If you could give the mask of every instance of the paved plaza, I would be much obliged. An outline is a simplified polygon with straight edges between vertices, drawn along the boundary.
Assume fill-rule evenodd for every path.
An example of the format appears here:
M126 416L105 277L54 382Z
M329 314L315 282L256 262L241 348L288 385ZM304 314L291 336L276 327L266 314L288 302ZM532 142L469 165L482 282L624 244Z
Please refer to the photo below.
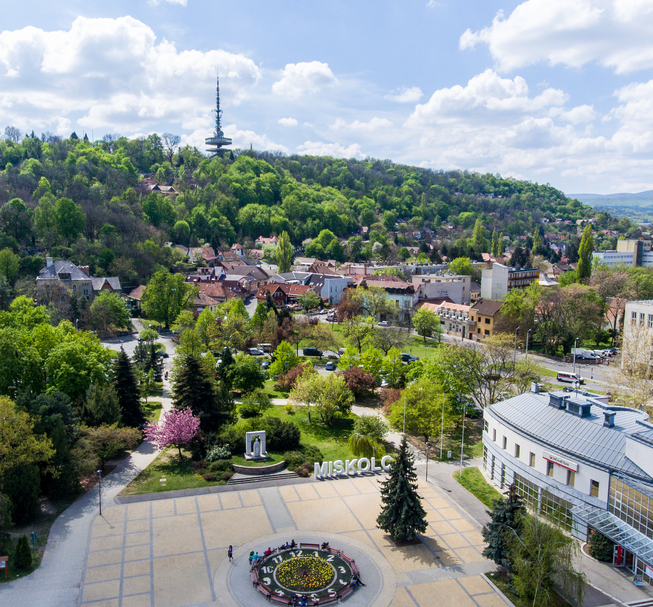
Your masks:
M363 477L146 501L107 508L95 519L90 536L79 603L86 607L176 607L202 605L251 607L266 600L253 589L249 579L247 558L250 550L263 551L292 539L299 541L328 542L355 558L366 586L360 588L344 601L350 606L399 607L505 607L505 603L480 574L494 569L494 564L482 558L483 540L476 525L433 487L420 486L429 524L423 543L398 548L375 526L380 507L378 477ZM234 563L227 562L228 544L234 545Z

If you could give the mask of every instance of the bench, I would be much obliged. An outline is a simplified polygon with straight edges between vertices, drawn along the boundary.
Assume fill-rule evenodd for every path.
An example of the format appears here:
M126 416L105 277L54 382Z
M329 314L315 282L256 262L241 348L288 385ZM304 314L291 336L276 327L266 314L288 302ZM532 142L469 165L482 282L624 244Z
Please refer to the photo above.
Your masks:
M300 543L299 547L302 549L319 550L320 550L320 544L308 543Z

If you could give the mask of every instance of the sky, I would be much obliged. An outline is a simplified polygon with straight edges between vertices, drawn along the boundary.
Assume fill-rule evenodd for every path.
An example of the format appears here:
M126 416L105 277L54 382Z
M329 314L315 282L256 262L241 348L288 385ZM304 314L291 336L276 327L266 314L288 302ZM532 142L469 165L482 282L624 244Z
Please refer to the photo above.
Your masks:
M0 0L0 125L67 136L73 131L97 139L109 133L132 137L171 131L201 150L214 125L215 77L219 72L224 131L236 147L348 158L378 158L438 170L462 169L551 184L569 194L631 192L653 189L653 0L310 0L127 0Z

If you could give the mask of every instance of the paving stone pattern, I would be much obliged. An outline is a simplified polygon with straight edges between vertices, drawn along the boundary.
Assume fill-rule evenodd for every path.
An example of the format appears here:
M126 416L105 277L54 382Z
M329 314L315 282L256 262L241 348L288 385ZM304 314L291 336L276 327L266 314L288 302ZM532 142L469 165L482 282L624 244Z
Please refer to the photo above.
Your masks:
M494 565L482 557L483 541L478 527L436 489L429 486L420 486L429 525L423 543L398 548L375 526L380 507L380 494L376 477L324 481L133 503L106 508L92 525L79 604L85 607L177 607L207 605L225 606L240 605L250 607L253 603L234 594L216 573L227 566L227 547L234 545L235 564L242 567L251 545L261 552L268 546L256 544L272 537L330 539L332 547L341 538L342 543L364 551L386 573L369 572L369 576L394 577L385 581L384 593L394 592L394 596L383 596L383 604L395 607L425 607L436 604L441 607L505 607L505 603L480 574L494 569ZM246 575L241 584L251 585ZM359 602L353 594L351 606Z

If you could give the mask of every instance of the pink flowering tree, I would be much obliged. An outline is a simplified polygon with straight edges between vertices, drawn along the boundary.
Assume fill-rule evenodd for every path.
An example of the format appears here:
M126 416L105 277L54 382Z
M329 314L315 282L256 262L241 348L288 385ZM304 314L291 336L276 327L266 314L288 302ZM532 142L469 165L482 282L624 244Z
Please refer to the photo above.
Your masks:
M187 444L195 437L198 432L200 424L199 418L194 416L190 408L180 409L174 408L168 412L163 413L162 419L157 423L151 422L147 424L144 431L145 439L155 444L159 449L163 449L172 444L178 448L180 459L182 458L181 447Z

